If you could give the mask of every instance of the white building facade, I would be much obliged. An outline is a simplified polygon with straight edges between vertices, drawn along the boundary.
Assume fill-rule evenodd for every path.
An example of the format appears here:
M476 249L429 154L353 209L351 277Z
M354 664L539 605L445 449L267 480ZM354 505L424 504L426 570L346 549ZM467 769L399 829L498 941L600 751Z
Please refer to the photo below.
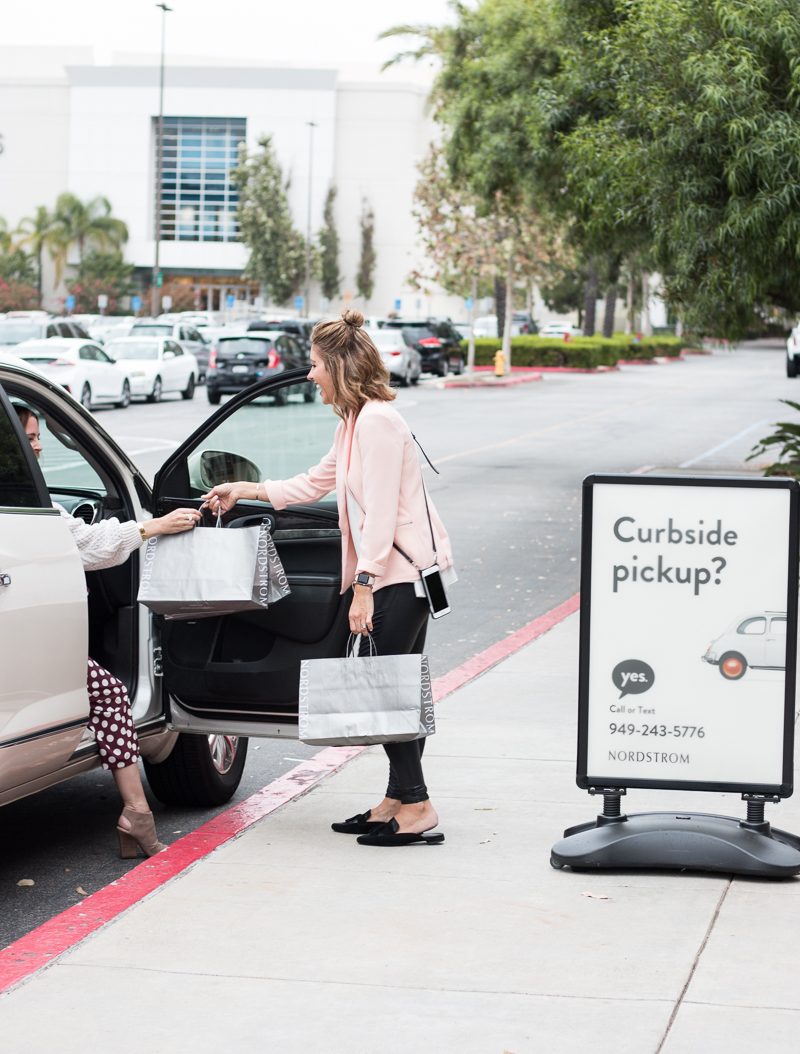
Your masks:
M290 178L289 199L296 228L317 235L329 186L336 186L336 225L340 240L341 301L380 315L395 310L412 317L446 313L458 321L467 315L462 300L439 293L427 298L408 286L407 275L422 266L412 209L418 164L436 133L426 109L426 85L389 78L355 79L332 69L264 68L168 63L165 72L159 263L165 281L191 285L198 308L221 309L232 295L240 305L257 300L259 288L242 277L248 253L238 238L235 186L230 175L239 141L255 151L259 137L270 135L283 171ZM159 69L151 60L94 65L90 50L0 48L0 215L12 229L41 204L52 210L58 195L66 189L85 201L103 194L130 230L125 259L134 264L142 290L150 283L155 258ZM365 202L375 215L375 289L368 305L358 298L355 279L360 257L360 218ZM307 309L312 316L339 307L322 301L318 286L312 282ZM46 306L59 311L64 303L53 290Z

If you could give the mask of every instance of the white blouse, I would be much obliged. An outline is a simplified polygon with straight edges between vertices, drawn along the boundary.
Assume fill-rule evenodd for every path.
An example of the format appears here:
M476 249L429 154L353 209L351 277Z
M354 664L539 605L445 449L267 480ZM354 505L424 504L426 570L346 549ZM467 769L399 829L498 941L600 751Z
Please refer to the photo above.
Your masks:
M117 518L112 518L93 524L88 524L72 516L58 503L53 503L68 525L79 552L85 570L89 571L102 569L122 564L129 558L130 554L141 546L143 541L137 524L133 521L120 522Z

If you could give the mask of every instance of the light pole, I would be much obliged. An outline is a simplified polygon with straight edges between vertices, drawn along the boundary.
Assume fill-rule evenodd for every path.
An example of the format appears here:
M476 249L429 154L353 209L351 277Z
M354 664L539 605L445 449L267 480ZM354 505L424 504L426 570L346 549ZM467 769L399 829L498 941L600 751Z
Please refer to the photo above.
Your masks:
M155 216L154 237L155 244L154 261L151 285L151 314L154 318L159 314L160 302L160 289L158 283L160 271L161 210L163 142L163 110L166 13L174 10L163 1L154 5L162 11L159 92L159 110L157 130L156 170Z
M305 253L304 311L304 317L308 317L309 311L310 278L311 268L311 220L312 196L313 134L317 124L308 120L309 134L308 194L307 201L307 227Z

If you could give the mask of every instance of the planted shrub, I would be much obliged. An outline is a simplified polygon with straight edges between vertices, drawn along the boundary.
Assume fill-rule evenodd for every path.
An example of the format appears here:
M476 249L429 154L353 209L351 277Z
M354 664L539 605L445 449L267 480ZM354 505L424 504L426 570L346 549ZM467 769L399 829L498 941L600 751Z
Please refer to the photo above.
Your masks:
M628 335L618 334L611 338L595 337L579 337L566 341L559 338L549 338L532 335L520 335L511 339L512 366L594 368L601 366L615 366L619 360L650 360L658 356L678 357L683 348L699 346L696 341L686 337L676 337L668 335L642 338L638 340ZM475 365L493 365L496 352L503 346L500 338L478 338L475 342L476 350ZM467 342L463 341L461 346L466 356Z

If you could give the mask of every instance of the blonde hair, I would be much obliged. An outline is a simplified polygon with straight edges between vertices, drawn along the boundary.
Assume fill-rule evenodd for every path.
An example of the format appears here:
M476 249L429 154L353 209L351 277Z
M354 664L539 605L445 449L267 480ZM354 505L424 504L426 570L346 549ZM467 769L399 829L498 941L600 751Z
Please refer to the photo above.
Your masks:
M316 323L311 334L312 349L322 358L333 385L333 405L337 414L344 419L352 413L357 415L367 400L391 401L397 396L389 386L389 373L376 347L363 327L364 315L356 310L346 310L339 319Z

